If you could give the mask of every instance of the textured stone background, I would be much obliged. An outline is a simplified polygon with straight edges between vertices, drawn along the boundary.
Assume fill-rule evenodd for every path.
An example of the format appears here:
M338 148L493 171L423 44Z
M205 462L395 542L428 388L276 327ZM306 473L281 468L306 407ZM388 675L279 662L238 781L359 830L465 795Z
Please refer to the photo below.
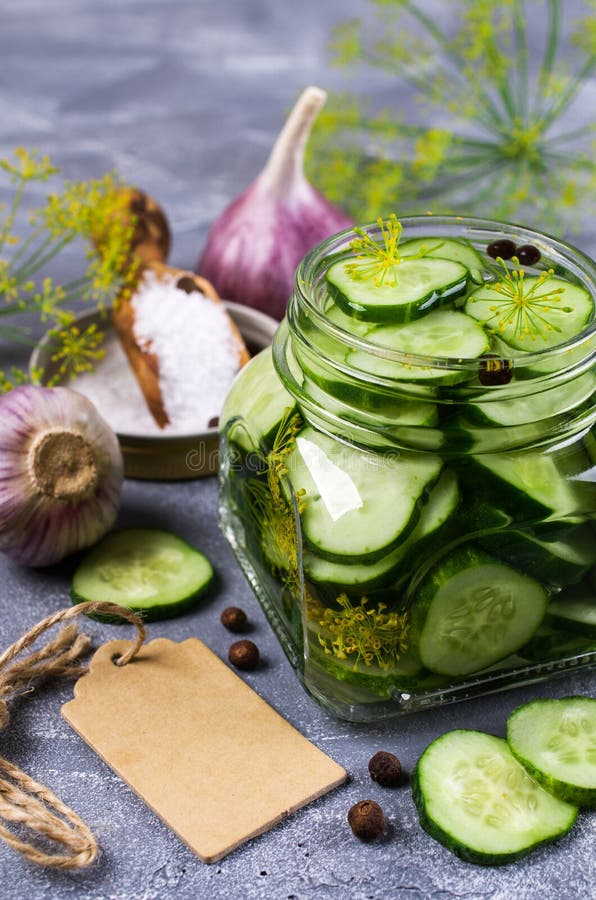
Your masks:
M246 676L248 682L295 726L350 771L352 781L211 867L203 866L66 725L58 712L73 690L70 685L49 685L14 704L10 729L0 735L0 752L48 785L83 816L101 840L102 858L90 871L68 875L39 871L0 844L0 895L7 900L63 898L321 898L397 898L456 897L524 899L593 897L594 816L581 815L572 833L557 844L503 869L481 869L462 863L425 835L418 825L408 789L388 792L370 782L366 771L370 754L381 747L397 752L409 772L428 741L452 727L480 728L502 735L507 715L516 705L532 697L594 692L594 678L584 674L370 727L339 723L316 705L300 687L216 526L217 481L213 479L188 485L126 483L120 524L153 524L176 531L208 553L218 571L218 586L194 614L150 628L150 636L199 637L224 659L230 639L218 623L220 609L232 602L246 607L255 624L253 636L265 655L266 667ZM0 156L21 143L47 151L70 178L94 177L113 167L158 198L171 218L175 239L172 263L192 268L210 221L258 172L290 103L305 84L341 85L341 74L327 67L325 47L330 25L367 9L359 0L220 0L22 0L17 4L0 0ZM0 647L4 648L37 620L68 604L70 565L43 572L25 571L3 559L0 563ZM367 795L382 802L392 827L386 841L366 847L353 838L345 820L347 808ZM114 628L86 622L97 643L115 636ZM587 231L578 242L593 252L592 237ZM10 349L0 348L3 365L12 357ZM74 254L61 263L65 267L78 264Z

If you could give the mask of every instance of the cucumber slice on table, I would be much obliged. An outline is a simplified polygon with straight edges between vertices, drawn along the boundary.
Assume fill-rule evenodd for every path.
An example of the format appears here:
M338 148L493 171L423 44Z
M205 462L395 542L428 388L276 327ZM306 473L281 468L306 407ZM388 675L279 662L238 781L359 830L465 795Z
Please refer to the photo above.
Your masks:
M426 494L438 479L443 464L435 454L403 454L397 459L355 449L306 426L296 437L295 447L286 459L292 490L304 492L301 520L304 538L321 557L340 562L370 562L381 558L403 540L415 525Z
M333 264L328 270L326 276L329 291L337 304L347 313L357 318L374 322L406 322L423 316L440 301L454 299L466 291L468 280L468 270L461 263L441 258L430 258L405 259L387 274L382 284L377 283L373 277L361 277L357 274L352 274L352 268L358 262L352 257Z
M378 326L367 333L366 341L379 347L417 356L449 358L455 360L478 357L489 350L489 338L479 323L462 312L450 310L435 310L422 319L404 325ZM406 362L400 363L377 356L362 350L351 350L345 358L350 366L371 374L394 379L417 380L446 383L454 383L469 378L467 371L427 365L421 366Z
M250 451L262 441L269 443L284 415L295 407L295 400L284 387L274 367L271 346L256 355L237 375L226 397L220 419L219 427L222 431L228 423L238 419L238 424L233 426L232 439L246 450Z
M439 737L427 747L417 764L413 778L413 796L422 827L433 837L464 860L481 865L502 865L518 859L537 847L557 839L568 831L574 823L578 812L577 807L554 797L533 780L513 755L504 739L472 730L453 730Z
M468 269L471 277L475 282L482 283L483 279L482 272L484 265L481 257L469 242L446 238L418 238L405 241L399 245L401 257L409 257L420 253L425 258L433 258L437 257L447 259L461 263Z
M526 643L536 631L544 617L548 598L544 587L532 578L522 574L472 546L458 547L429 572L418 588L412 606L413 621L419 630L419 651L422 662L430 671L451 676L462 676L482 670L513 653Z
M539 699L520 706L509 717L507 723L507 740L513 754L539 784L558 798L580 806L596 807L596 699L577 696L558 699Z
M204 555L176 535L158 529L136 528L116 531L108 535L86 554L75 571L72 584L71 597L75 603L90 601L113 602L141 614L146 621L173 617L189 609L212 582L213 570L210 562Z
M496 291L492 283L487 283L470 294L465 305L465 312L492 328L507 345L520 350L535 351L554 347L580 334L594 315L594 303L589 291L561 278L550 277L541 285L538 277L529 276L523 279L523 295L528 302L519 304L511 297ZM527 312L522 320L520 311L521 305ZM558 289L563 293L552 295Z

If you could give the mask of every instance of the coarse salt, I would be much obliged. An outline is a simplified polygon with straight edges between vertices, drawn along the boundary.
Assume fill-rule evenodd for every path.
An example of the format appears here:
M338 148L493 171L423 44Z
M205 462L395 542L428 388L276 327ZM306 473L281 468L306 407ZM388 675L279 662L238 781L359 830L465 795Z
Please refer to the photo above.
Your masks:
M107 344L105 357L97 364L95 372L81 375L73 381L72 387L88 396L113 428L120 433L146 435L196 434L207 429L210 421L218 416L231 383L240 366L241 345L223 303L207 298L200 292L187 293L176 286L176 278L168 275L157 276L149 271L131 300L134 312L134 338L140 348L157 356L159 380L163 406L170 422L162 429L157 426L147 408L141 391L118 341Z

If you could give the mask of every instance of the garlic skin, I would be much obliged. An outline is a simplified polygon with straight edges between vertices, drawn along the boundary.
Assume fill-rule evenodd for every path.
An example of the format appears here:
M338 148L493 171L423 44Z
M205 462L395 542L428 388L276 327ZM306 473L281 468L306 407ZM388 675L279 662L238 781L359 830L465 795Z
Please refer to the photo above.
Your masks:
M353 220L332 204L306 180L303 169L304 151L314 121L327 96L326 92L317 87L308 87L298 99L275 143L266 166L257 178L222 214L212 226L196 271L211 281L222 298L256 308L278 319L283 318L292 289L295 269L305 254L321 241L342 230L353 226Z
M54 564L73 552L92 545L114 525L118 509L123 478L123 461L117 437L87 398L68 388L46 388L27 385L19 387L0 397L0 550L19 563L34 567Z

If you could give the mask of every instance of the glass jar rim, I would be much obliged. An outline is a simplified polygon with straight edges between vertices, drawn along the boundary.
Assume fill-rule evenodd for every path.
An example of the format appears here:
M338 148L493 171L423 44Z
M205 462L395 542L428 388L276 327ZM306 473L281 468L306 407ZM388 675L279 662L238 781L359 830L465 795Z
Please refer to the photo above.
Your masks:
M297 268L294 285L294 293L288 309L288 319L292 320L291 305L294 299L322 333L342 342L350 349L363 351L383 360L416 368L438 367L455 371L478 372L479 358L418 355L373 343L345 329L327 317L316 302L315 295L316 280L324 276L326 260L349 248L350 242L357 236L352 228L337 233L319 244L306 255ZM488 243L499 238L516 239L516 243L534 244L548 261L560 266L564 265L590 293L596 308L596 262L581 250L551 235L519 225L488 219L455 215L404 216L399 219L406 239L419 236L428 238L441 237L472 241L474 235L483 237L483 242ZM559 358L562 362L560 369L565 369L565 357L575 359L574 351L586 343L588 359L596 355L596 346L590 351L590 338L596 335L596 315L581 332L555 346L524 352L520 357L513 348L509 358L516 369L533 369L546 359L551 362ZM361 227L369 234L380 234L380 220ZM418 235L409 233L417 229L427 233Z

